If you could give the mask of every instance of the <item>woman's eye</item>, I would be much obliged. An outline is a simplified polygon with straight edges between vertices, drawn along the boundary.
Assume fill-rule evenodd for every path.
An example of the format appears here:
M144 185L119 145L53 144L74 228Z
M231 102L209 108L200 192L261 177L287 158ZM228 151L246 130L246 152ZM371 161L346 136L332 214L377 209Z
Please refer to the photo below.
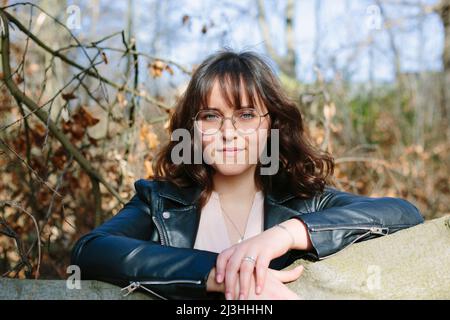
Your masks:
M240 116L241 119L246 120L253 119L255 117L254 113L250 112L246 112L248 113L242 113Z
M209 115L205 115L204 118L205 121L217 121L219 118L219 116L214 114L207 114Z

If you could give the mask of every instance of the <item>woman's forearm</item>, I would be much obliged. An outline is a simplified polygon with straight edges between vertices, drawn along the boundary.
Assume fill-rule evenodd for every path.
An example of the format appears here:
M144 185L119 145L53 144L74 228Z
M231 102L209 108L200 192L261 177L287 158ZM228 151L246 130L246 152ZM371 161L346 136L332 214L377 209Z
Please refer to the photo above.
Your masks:
M289 233L293 236L294 240L291 246L291 249L302 250L308 250L312 249L311 239L310 239L306 225L299 219L293 218L280 223L287 228Z

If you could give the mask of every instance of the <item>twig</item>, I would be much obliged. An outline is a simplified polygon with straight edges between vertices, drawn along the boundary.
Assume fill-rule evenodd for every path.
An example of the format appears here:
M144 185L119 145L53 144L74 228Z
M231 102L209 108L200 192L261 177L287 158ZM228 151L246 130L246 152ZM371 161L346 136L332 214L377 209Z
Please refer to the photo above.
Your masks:
M18 6L30 6L31 8L35 7L43 13L50 18L57 24L64 28L75 41L75 42L81 46L81 49L83 53L92 65L93 61L87 52L84 47L82 47L80 42L75 36L72 32L65 24L61 22L55 17L50 14L45 10L43 9L38 5L31 2L20 2L15 4L1 8L1 10L5 12L6 13L5 9ZM30 37L31 33L28 29L26 34ZM99 75L99 74L96 68L94 66L94 70L97 75Z
M38 279L39 275L40 266L41 260L41 247L40 234L39 227L36 220L33 215L20 205L20 203L13 201L0 201L0 205L5 206L3 205L8 205L15 208L19 209L26 214L32 219L35 226L36 230L37 239L36 239L38 246L38 262L35 277L35 279Z
M81 153L60 130L53 121L49 120L49 115L43 110L32 100L18 89L15 83L9 77L11 73L9 50L9 37L8 14L0 9L0 18L4 23L4 32L2 32L1 37L2 68L6 79L5 81L6 85L13 96L20 101L32 111L35 111L36 116L44 123L48 123L48 127L50 131L56 138L74 158L85 171L91 176L95 178L105 186L109 192L115 196L121 203L125 204L125 202L117 192L91 165L88 161Z
M56 190L40 177L38 173L28 164L26 160L25 160L12 148L2 139L0 137L0 143L1 143L18 158L21 162L25 164L28 169L34 174L39 181L49 188L49 189L60 197L62 197L63 196L56 191Z
M74 67L80 70L85 70L86 68L82 66L68 58L64 55L54 50L49 47L33 34L28 31L19 21L10 14L4 11L3 12L6 17L23 32L29 36L36 44L46 51L55 56L59 58L63 61L69 65ZM89 70L85 73L115 88L143 98L144 100L164 109L170 109L171 107L161 102L154 98L140 92L127 87L116 83L100 75L95 72Z

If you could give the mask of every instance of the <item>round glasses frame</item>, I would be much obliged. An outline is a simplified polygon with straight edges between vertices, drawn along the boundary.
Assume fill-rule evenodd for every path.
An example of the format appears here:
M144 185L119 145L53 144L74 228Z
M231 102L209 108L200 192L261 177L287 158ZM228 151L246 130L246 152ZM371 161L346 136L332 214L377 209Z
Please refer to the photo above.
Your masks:
M197 113L192 119L199 130L201 132L206 135L213 135L220 131L225 121L225 120L229 119L232 123L234 129L240 133L246 134L250 134L256 132L259 128L261 124L261 119L265 117L270 113L268 111L267 113L262 115L258 114L257 110L253 108L247 108L244 110L252 111L256 112L255 113L259 118L259 122L257 127L252 131L246 130L242 130L238 129L235 125L236 121L234 117L235 113L230 117L226 117L224 116L218 111L213 110L213 112L218 112L221 116L221 120L219 128L215 131L211 133L211 132L206 133L204 132L198 127L197 122L197 118L200 113L205 111L205 109L198 111ZM241 110L243 109L238 109Z

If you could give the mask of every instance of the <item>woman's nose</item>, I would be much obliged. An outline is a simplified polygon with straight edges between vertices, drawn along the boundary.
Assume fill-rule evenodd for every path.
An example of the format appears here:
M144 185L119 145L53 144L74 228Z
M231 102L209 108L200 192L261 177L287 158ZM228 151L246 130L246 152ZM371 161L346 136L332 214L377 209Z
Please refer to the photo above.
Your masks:
M236 131L235 129L231 118L224 118L222 128L222 136L223 136L225 140L229 140L234 139L236 135Z

